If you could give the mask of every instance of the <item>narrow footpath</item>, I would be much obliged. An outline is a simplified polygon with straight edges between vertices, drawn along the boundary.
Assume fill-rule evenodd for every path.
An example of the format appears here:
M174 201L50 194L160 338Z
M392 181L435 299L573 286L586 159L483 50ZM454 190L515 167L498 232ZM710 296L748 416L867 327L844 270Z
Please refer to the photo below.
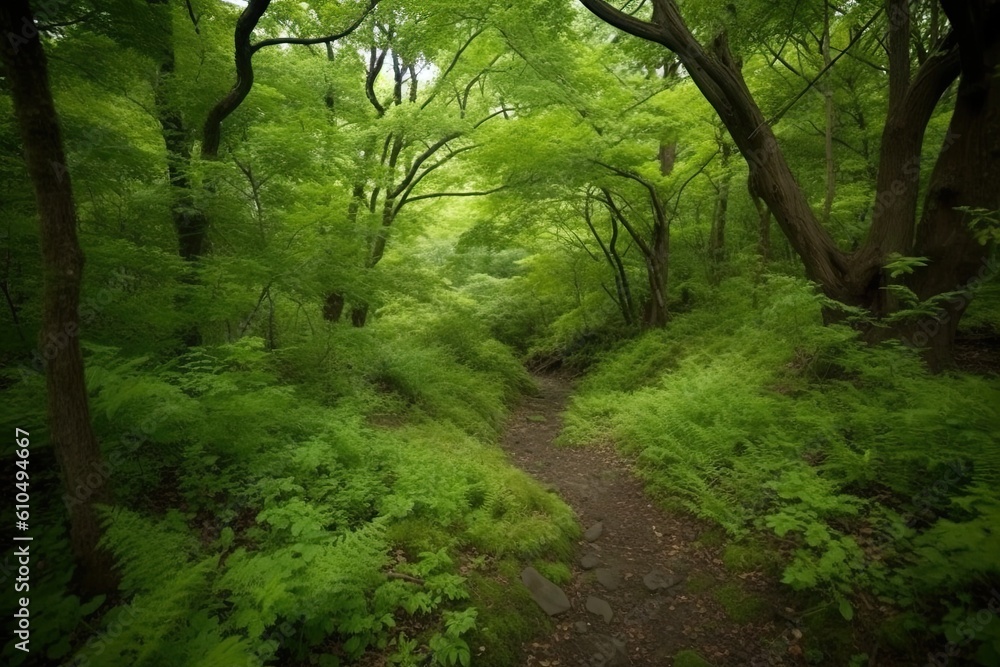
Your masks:
M766 604L752 618L733 619L733 608L720 602L719 591L766 589L774 585L754 573L733 575L724 568L718 546L707 546L703 537L710 527L686 515L661 510L646 494L628 462L609 445L558 447L552 443L561 430L561 415L572 389L570 379L556 375L536 376L541 393L526 400L512 415L501 443L513 463L556 492L575 510L585 534L579 542L571 581L561 586L567 598L550 589L570 609L552 614L556 631L524 646L526 666L596 667L641 666L713 667L802 666L801 633L783 617L783 611ZM529 573L526 584L531 588L533 574Z

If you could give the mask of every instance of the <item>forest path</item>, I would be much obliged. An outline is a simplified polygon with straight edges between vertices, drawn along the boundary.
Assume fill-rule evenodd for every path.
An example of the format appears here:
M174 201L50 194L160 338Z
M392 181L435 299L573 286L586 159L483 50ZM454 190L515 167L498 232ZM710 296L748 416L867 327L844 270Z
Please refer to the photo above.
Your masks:
M764 613L765 618L736 622L719 599L718 591L753 586L755 575L739 575L734 585L722 564L718 548L697 542L707 527L691 517L661 510L646 493L630 464L610 444L584 447L558 447L552 444L561 429L561 414L573 389L568 378L556 375L536 376L540 395L526 399L512 414L501 443L514 464L560 494L575 511L585 532L600 521L603 530L597 539L580 538L572 568L572 580L561 587L571 603L571 609L555 617L556 631L524 646L525 666L559 667L678 666L802 665L796 636L776 614ZM587 608L608 612L593 597L607 603L613 613L610 622ZM675 661L680 651L696 651L707 663L691 653ZM757 581L758 587L768 588L767 581Z

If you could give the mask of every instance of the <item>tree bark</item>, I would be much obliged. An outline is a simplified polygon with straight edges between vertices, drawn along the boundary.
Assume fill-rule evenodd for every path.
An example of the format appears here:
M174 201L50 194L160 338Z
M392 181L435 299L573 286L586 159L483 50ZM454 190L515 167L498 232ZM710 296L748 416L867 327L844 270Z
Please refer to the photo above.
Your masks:
M758 241L757 250L763 266L766 267L770 262L772 253L770 233L771 221L771 214L766 204L753 189L752 184L748 184L749 193L758 216Z
M199 280L193 264L204 254L208 223L205 213L196 207L194 193L187 175L191 165L192 143L179 110L170 98L168 89L175 72L175 61L173 19L169 0L148 0L149 7L157 14L156 18L161 28L159 38L161 42L160 59L157 77L153 87L155 109L166 151L168 180L170 184L171 204L171 215L177 237L179 255L188 265L180 280L187 285L196 285ZM201 333L196 325L186 325L179 334L185 347L199 346L202 342ZM175 305L179 312L189 312L189 298L183 293L177 297Z
M929 258L928 266L915 272L908 284L919 299L925 300L942 293L957 291L964 292L946 300L937 318L916 321L904 333L904 341L923 350L932 368L944 368L951 364L951 354L958 323L972 297L966 291L970 284L984 279L996 269L988 264L988 247L979 243L970 227L970 215L956 209L963 207L993 211L1000 209L1000 78L996 75L1000 65L1000 32L994 28L1000 24L1000 1L965 2L945 0L941 4L952 25L960 45L962 70L953 113L943 148L933 170L916 234L914 255Z
M657 328L665 326L670 319L667 298L670 240L669 217L654 185L637 175L611 168L619 175L640 182L648 192L653 213L652 229L648 240L634 225L615 202L613 194L606 188L601 188L605 203L609 210L630 236L642 255L645 263L649 293L643 307L643 325L648 328Z
M111 556L98 546L101 533L95 505L110 501L107 468L91 425L82 356L78 339L80 293L84 260L76 232L77 221L70 179L59 124L50 89L46 59L28 0L10 0L0 4L0 51L10 87L28 169L39 211L43 274L42 325L38 342L47 361L45 371L51 441L67 491L71 547L76 561L79 586L86 595L112 592L117 584Z
M822 93L824 100L824 131L826 178L826 186L822 220L824 224L829 224L836 190L836 177L834 147L834 134L835 114L833 85L828 77L822 87ZM824 3L824 28L821 40L821 52L823 60L824 69L831 68L831 56L830 52L831 42L830 7L829 3Z
M323 312L323 316L327 321L334 322L339 322L343 312L345 304L345 299L343 294L339 292L329 292L324 299Z

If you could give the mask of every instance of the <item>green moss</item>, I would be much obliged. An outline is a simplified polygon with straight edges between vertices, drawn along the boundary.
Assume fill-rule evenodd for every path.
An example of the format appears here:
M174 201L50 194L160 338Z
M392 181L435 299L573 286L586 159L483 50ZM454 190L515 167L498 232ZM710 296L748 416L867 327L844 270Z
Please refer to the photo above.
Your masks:
M674 655L674 667L712 667L712 664L703 658L696 652L692 650L683 650Z
M503 559L497 565L496 570L488 574L472 573L467 580L472 602L478 610L477 628L467 637L477 667L515 667L524 663L519 648L524 643L551 630L551 621L533 601L525 588L519 584L521 564L513 559Z
M539 414L531 415L527 416L528 421L537 423L546 422L547 418L543 415Z
M685 588L688 592L695 593L703 592L712 589L716 584L715 579L709 574L701 572L695 572L688 577L685 584Z
M723 545L726 539L726 535L724 531L718 528L712 528L701 533L698 537L696 541L700 545L708 547L717 547Z
M536 560L532 564L538 572L555 583L560 585L569 582L572 578L572 572L566 563L560 562L553 562L541 560Z
M779 574L781 567L776 556L764 543L753 540L742 542L734 542L727 545L723 554L722 559L727 570L734 573L742 573L754 571L761 571L773 574Z
M721 585L712 594L724 608L728 616L737 623L748 623L763 616L767 610L767 604L761 599L745 590L742 586L732 583Z

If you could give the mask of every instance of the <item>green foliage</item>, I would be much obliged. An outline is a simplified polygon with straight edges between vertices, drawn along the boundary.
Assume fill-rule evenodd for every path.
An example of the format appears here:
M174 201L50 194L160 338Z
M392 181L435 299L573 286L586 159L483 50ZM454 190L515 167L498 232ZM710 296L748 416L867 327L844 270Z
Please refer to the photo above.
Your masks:
M71 647L65 639L78 620L94 613L101 599L84 604L62 592L67 580L53 581L39 597L64 618L34 637L54 657L74 651L80 664L246 665L305 658L333 640L344 660L396 643L396 661L428 655L442 665L469 665L472 654L466 635L478 633L476 643L493 648L511 635L493 631L523 613L531 602L489 616L489 625L477 631L474 607L462 613L453 606L474 599L483 584L471 587L457 569L465 551L515 558L568 558L578 528L568 507L511 466L490 441L512 401L531 384L507 348L446 307L430 310L411 303L364 330L334 331L349 344L326 368L342 375L330 388L310 365L317 351L306 344L282 353L268 353L260 337L192 349L171 359L126 356L119 348L88 343L88 376L95 418L118 489L118 503L107 515L106 542L122 568L122 602L91 621L96 632L84 646ZM422 634L411 638L396 629L409 616L421 617ZM386 576L387 571L403 574L423 583ZM372 425L392 416L391 429Z
M803 593L826 597L835 620L852 618L858 592L896 606L953 642L974 643L980 663L996 662L998 624L971 622L998 578L999 462L996 377L928 376L914 351L892 344L864 348L848 326L820 327L820 308L842 313L846 325L872 321L869 312L822 297L800 278L800 260L776 232L762 261L758 210L742 186L747 168L690 76L671 77L660 46L624 38L568 2L465 3L454 0L383 0L357 31L331 44L257 49L253 90L225 122L219 159L200 159L204 118L233 84L233 29L241 9L231 3L97 0L46 8L43 33L86 262L79 320L93 427L100 441L115 504L103 509L106 542L122 572L121 595L83 599L70 593L73 569L64 502L90 502L87 488L47 493L31 513L46 566L33 573L32 604L46 611L32 631L36 655L80 665L334 665L368 659L402 665L516 665L520 646L549 623L523 591L506 585L528 561L553 580L565 581L577 525L568 507L511 465L494 444L512 403L535 388L523 365L588 369L565 420L565 443L613 440L634 456L655 494L721 527L698 540L713 547L734 536L724 560L734 571L783 566L783 580ZM775 131L809 205L825 209L827 155L813 134L830 121L836 194L824 216L834 242L848 249L868 234L886 86L879 40L867 36L829 71L810 44L826 12L816 3L738 8L715 0L680 4L698 38L725 34L765 116L785 108ZM44 360L59 342L40 341L43 278L37 218L9 89L0 90L1 389L5 428L31 426L36 489L61 489L45 415ZM974 297L966 321L987 341L1000 323L1000 292L994 280L997 211L962 207L971 229L990 254L974 281L922 300L904 282L934 265L927 257L889 257L887 295L902 307L877 326L905 324L938 314L946 300ZM352 24L366 2L271 3L252 38L325 35ZM649 331L638 324L651 287L640 245L653 224L649 191L669 210L668 327ZM839 51L858 33L874 6L850 2L831 14L830 43ZM605 253L613 228L600 192L612 190L639 233L620 231L618 266ZM205 253L194 262L178 255L178 228L194 216L208 221ZM951 114L947 96L927 123L927 151L942 144ZM734 616L748 618L741 590L721 589ZM827 120L821 95L794 96L814 77L835 111ZM923 40L929 18L914 4L914 39ZM705 252L720 226L726 213L724 247ZM673 170L663 170L662 149L676 148ZM17 665L29 660L7 644L4 655ZM629 284L635 304L623 304L621 283ZM767 560L754 554L756 543L776 552ZM690 651L675 659L701 665Z
M648 333L605 358L583 381L566 418L565 441L579 443L610 438L636 456L641 470L653 489L740 538L764 529L785 541L783 581L794 589L822 593L845 620L855 616L852 600L859 591L872 592L900 607L917 609L933 618L940 612L931 601L981 589L1000 576L994 530L997 516L997 412L989 407L1000 402L997 380L961 374L929 376L911 351L893 343L871 348L857 343L851 330L820 326L816 303L807 286L772 278L754 316L721 285L714 312L697 312L677 318L665 331ZM726 559L736 567L755 567L730 549ZM637 370L654 367L652 376Z

